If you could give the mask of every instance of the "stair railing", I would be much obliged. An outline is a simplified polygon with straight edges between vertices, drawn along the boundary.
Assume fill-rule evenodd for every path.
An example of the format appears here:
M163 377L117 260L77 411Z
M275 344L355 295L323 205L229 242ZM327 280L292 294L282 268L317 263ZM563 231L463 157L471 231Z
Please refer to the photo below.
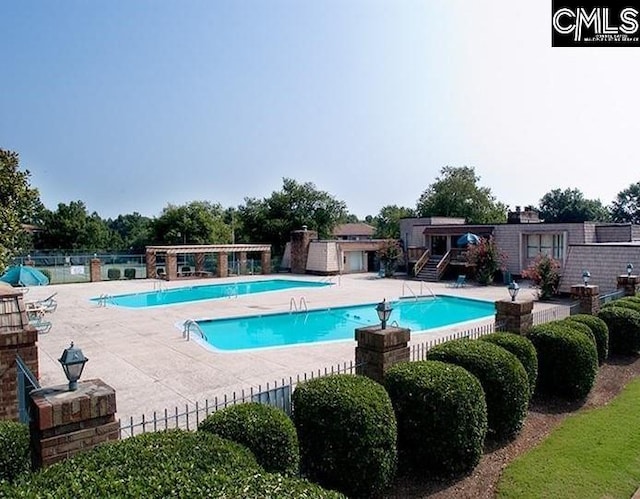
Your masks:
M427 248L415 264L413 270L414 276L417 276L423 268L427 263L429 259L430 255L430 250L428 249Z
M451 251L449 250L442 258L437 265L436 269L437 271L437 280L440 280L446 269L451 259Z

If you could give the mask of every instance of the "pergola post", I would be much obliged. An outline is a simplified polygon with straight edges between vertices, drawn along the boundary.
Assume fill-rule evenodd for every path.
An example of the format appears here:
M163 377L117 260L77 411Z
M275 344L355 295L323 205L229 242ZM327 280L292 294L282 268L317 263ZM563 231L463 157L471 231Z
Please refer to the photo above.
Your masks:
M205 254L203 253L196 253L195 256L195 271L196 275L202 275L202 272L204 272L205 258Z
M218 253L218 257L217 276L220 277L228 277L228 253L223 252Z
M156 254L155 250L147 248L146 251L146 259L145 257L146 265L146 272L147 278L157 278L156 271Z
M247 252L242 250L239 254L239 274L243 275L247 273Z
M166 272L167 280L173 280L177 279L177 255L174 253L167 253L166 258Z
M261 272L263 275L266 274L270 274L271 272L271 252L270 250L266 250L262 252L261 253Z

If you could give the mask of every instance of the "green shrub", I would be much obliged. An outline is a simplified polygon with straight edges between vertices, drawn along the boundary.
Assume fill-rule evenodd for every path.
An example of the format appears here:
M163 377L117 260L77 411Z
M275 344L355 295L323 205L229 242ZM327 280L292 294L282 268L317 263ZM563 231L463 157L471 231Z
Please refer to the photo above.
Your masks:
M3 449L0 453L0 482L5 480L10 482L22 474L31 470L30 451L30 439L29 428L27 425L11 421L0 421L0 449Z
M528 334L536 349L538 357L538 379L536 392L541 394L556 395L571 400L579 400L585 398L592 388L598 368L598 360L595 342L581 331L574 328L567 321L555 321L533 327Z
M609 345L609 331L606 323L598 317L587 314L578 314L570 317L569 320L576 321L586 325L590 328L595 338L599 364L602 364L608 355Z
M529 339L521 335L507 332L497 332L481 337L480 340L489 342L497 345L505 349L515 355L522 364L527 374L530 396L534 394L537 379L538 367L538 362L535 348Z
M525 420L530 395L527 375L522 364L514 355L503 348L491 343L465 339L446 342L430 350L427 356L429 360L438 360L458 365L466 369L478 378L484 390L487 405L489 434L498 439L510 438L519 432Z
M299 451L296 430L290 418L281 409L257 403L246 403L228 407L212 414L199 424L198 431L207 431L245 446L253 452L258 462L266 471L282 473L288 475L296 475L299 470Z
M472 470L478 463L482 454L487 427L487 409L483 390L478 380L462 367L437 361L421 361L417 362L403 362L395 365L386 373L385 384L395 411L398 428L398 450L400 462L409 468L430 475L448 475Z
M39 268L41 269L36 269L38 270L43 274L46 276L49 281L50 284L52 280L52 275L50 270L45 268Z
M311 480L325 487L338 490L349 496L368 497L381 493L393 480L396 467L397 452L396 448L397 428L392 405L387 393L381 385L366 377L345 374L322 377L299 384L293 394L293 420L297 430L300 448L302 473Z
M121 275L121 272L119 268L109 268L107 271L107 275L109 280L116 280L120 279Z
M640 313L628 308L618 307L607 307L600 310L598 317L606 323L609 331L609 353L626 355L640 352Z
M616 300L607 303L602 307L605 308L614 307L618 307L630 309L640 313L640 303L634 299L624 298L620 299Z
M570 320L570 318L565 318L565 319L554 321L561 325L565 326L580 332L589 338L597 349L597 344L595 336L591 329L586 324L579 322Z
M264 472L249 450L240 445L206 432L190 432L178 430L145 434L117 442L102 445L87 453L81 454L44 469L37 473L17 481L16 486L6 492L7 496L15 498L51 497L62 498L93 497L163 499L167 497L230 497L257 498L269 497L296 498L301 497L324 498L335 498L339 495L304 481Z
M135 279L136 273L136 269L134 268L125 268L124 271L124 277L127 279Z

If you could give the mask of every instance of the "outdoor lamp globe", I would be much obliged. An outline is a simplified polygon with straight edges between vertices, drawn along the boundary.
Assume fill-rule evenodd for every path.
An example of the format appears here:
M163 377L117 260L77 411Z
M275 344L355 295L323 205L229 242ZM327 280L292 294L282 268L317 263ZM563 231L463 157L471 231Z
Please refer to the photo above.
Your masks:
M81 375L85 365L88 360L80 349L75 347L72 341L70 346L64 350L59 360L69 382L69 391L73 391L77 390L77 383Z
M591 277L591 275L589 271L588 270L584 270L582 274L583 281L585 286L588 286L589 281Z
M518 294L520 288L518 284L514 281L512 281L508 286L508 290L509 294L511 297L511 301L514 302Z
M379 318L381 322L381 329L386 329L386 324L390 317L391 313L393 309L386 300L386 298L381 302L377 304L376 310Z

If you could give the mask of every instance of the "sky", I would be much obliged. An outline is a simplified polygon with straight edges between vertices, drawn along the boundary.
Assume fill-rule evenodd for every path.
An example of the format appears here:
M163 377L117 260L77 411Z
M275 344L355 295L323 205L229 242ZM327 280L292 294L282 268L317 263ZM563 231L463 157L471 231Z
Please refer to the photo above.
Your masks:
M443 166L471 166L497 199L511 207L537 205L543 195L553 189L575 188L608 206L619 192L640 180L640 48L551 48L551 1L491 0L472 2L468 0L114 0L95 2L72 0L1 1L2 39L0 46L0 147L19 152L21 169L28 169L47 209L79 199L105 219L134 212L157 217L167 205L202 200L236 208L247 198L264 198L281 189L283 177L311 183L345 202L350 212L361 218L377 214L384 205L414 207L422 192L436 180Z

